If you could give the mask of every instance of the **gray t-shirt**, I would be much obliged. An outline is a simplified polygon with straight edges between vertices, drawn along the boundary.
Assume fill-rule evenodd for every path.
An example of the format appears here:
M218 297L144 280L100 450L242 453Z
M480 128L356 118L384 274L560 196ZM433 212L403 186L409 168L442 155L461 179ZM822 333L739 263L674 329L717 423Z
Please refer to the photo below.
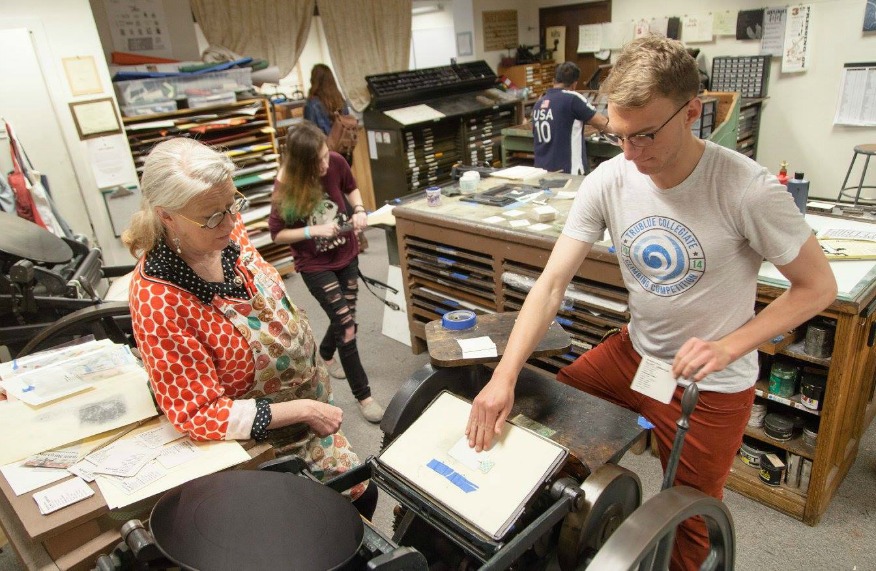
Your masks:
M678 186L663 191L621 155L601 164L580 186L563 232L566 236L589 243L599 240L607 227L616 249L629 298L631 316L629 331L634 348L641 353L670 363L685 341L692 337L717 341L753 318L758 270L764 258L779 266L793 261L811 232L786 189L766 169L746 157L707 141L705 151L694 171ZM757 352L753 351L730 364L725 370L707 376L699 384L700 389L729 393L750 388L758 377Z

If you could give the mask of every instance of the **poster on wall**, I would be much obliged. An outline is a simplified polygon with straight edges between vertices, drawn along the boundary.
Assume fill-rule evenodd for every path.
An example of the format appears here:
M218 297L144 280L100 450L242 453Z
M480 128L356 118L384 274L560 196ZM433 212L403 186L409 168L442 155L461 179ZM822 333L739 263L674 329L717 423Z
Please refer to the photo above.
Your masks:
M579 41L576 52L580 53L591 53L601 51L601 42L602 26L599 24L591 24L589 25L580 25L578 33Z
M785 25L785 20L787 12L787 7L775 7L766 9L763 22L764 28L760 51L760 55L781 56L784 43Z
M876 31L876 0L867 0L865 8L865 12L863 24L863 31L867 32L872 31Z
M811 8L808 4L788 8L783 47L782 72L787 73L802 72L808 69L810 62L810 43L808 38L811 19Z
M562 63L566 61L565 56L566 26L551 26L545 28L545 44L547 49L552 51L552 60L558 63Z
M731 36L735 34L735 30L736 16L729 11L722 12L717 12L713 13L713 26L712 30L714 35L723 36Z
M171 55L170 35L167 26L167 22L162 0L104 0L108 20L110 25L114 50L124 52L145 53L151 55Z
M872 96L876 89L876 61L866 63L847 63L844 67L834 124L872 127L876 126L876 102Z
M753 10L740 10L737 17L736 32L736 40L742 40L761 39L763 34L763 29L764 9L757 9Z
M711 42L713 39L713 18L712 14L699 14L695 15L687 15L682 18L682 38L685 43L696 43Z
M498 11L484 11L482 14L482 22L483 28L482 33L484 40L484 51L494 51L517 47L518 43L518 31L517 10L500 10Z

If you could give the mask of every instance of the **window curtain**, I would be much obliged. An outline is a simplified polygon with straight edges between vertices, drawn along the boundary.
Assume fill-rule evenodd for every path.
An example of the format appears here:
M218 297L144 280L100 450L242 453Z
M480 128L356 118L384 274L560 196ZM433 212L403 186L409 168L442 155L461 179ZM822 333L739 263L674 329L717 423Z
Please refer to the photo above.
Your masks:
M364 76L406 70L409 65L411 38L412 0L318 0L318 7L334 70L341 86L352 106L358 111L363 111L371 99Z
M242 56L263 59L279 68L281 78L292 71L305 45L314 13L315 0L191 0L192 10L208 42L212 45L225 47Z

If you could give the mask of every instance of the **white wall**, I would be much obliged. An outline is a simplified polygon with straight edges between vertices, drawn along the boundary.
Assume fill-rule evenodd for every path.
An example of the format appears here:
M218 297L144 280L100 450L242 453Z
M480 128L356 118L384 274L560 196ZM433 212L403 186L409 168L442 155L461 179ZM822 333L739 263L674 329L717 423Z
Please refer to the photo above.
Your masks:
M131 263L132 259L114 235L103 198L98 190L84 141L80 141L68 106L68 102L114 96L100 41L88 0L27 0L0 0L0 29L26 29L30 31L40 68L32 73L42 74L48 95L43 101L38 94L15 90L18 85L14 76L4 75L4 103L0 113L12 121L18 135L36 168L48 176L54 197L62 215L71 225L74 231L94 238L103 250L106 263L111 265ZM63 69L62 58L77 56L94 58L104 94L72 97ZM0 154L4 171L9 169L8 149L4 140ZM58 127L47 132L42 127L46 120ZM14 58L13 54L0 54L0 58ZM133 162L127 166L133 173Z
M791 171L804 171L811 182L810 195L835 199L846 173L855 145L876 142L876 128L836 126L832 123L839 94L843 63L876 60L876 33L866 35L861 31L865 4L864 0L810 0L812 19L810 30L812 64L808 72L783 75L779 58L773 58L768 93L769 99L765 105L760 130L758 161L776 173L782 160L787 161ZM615 0L612 4L612 22L664 16L681 16L698 12L764 8L765 4L758 0L744 0L712 2L702 6L690 0L667 0L657 3L650 0ZM476 55L496 68L504 52L483 52L481 13L486 10L518 9L519 43L532 44L538 43L538 8L579 3L550 0L528 2L524 0L473 0ZM704 44L691 44L705 55L706 68L710 73L712 57L758 55L759 41L738 41L728 35ZM876 164L871 164L869 184L876 184ZM859 159L854 172L860 176L860 166L863 161Z
M418 69L450 65L450 59L457 57L453 1L435 1L431 0L427 2L413 2L414 10L418 8L433 10L426 13L413 12L412 23L411 59L410 64L411 69Z

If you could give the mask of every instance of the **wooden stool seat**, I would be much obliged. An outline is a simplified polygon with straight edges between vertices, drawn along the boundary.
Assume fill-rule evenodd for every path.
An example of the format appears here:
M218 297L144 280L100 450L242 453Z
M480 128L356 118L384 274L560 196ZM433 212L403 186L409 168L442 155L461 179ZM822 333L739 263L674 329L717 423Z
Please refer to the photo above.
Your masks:
M871 189L876 188L876 185L864 185L865 179L869 164L870 158L876 154L876 144L866 144L854 146L854 154L845 178L837 198L837 202L842 202L844 197L848 199L850 198L855 206L860 202L867 204L876 204L876 197L872 198L861 197L862 190L866 188ZM859 182L857 185L848 186L848 181L858 155L863 155L866 157Z

